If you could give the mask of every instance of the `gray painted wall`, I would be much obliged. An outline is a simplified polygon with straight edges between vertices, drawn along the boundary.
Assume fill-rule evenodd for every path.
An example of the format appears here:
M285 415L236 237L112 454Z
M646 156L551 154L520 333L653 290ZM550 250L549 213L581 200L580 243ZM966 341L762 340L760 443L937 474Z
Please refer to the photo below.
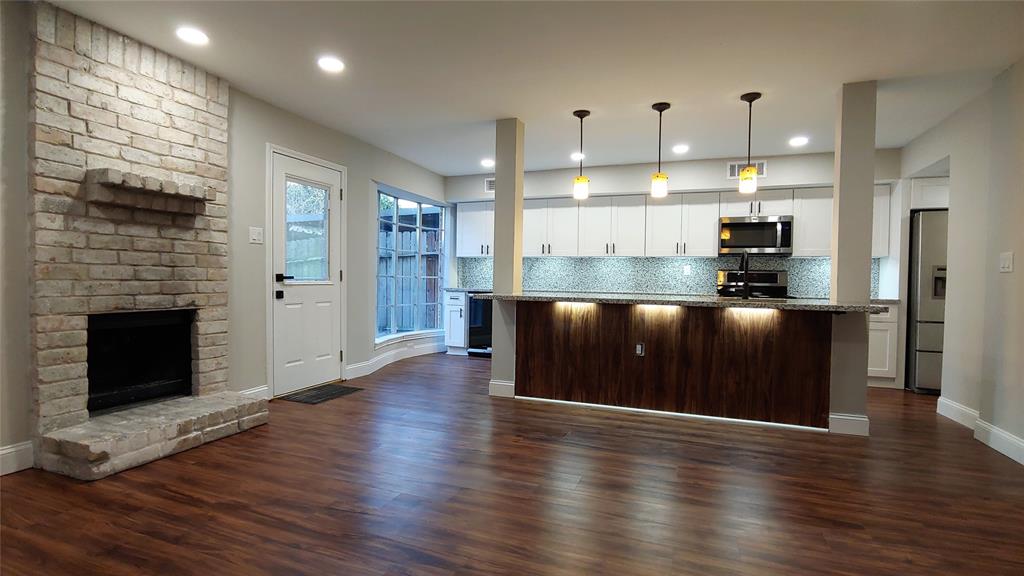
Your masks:
M1024 349L1024 284L1020 265L1024 251L1024 231L1018 219L1024 212L1024 196L1021 192L1024 124L1024 61L1020 61L996 79L992 88L910 143L903 151L902 170L905 178L949 157L949 186L948 277L944 333L943 398L981 412L980 418L1017 436L1024 436L1024 361L1020 352ZM998 253L1009 250L1016 251L1016 271L1010 275L998 273Z
M229 331L231 335L229 387L238 391L266 384L266 303L265 280L272 271L266 269L265 252L269 245L248 244L248 227L266 225L266 158L268 142L347 167L347 188L345 192L347 215L347 325L343 326L347 336L346 361L348 365L366 361L388 350L374 347L374 323L376 268L376 180L438 202L444 201L443 178L435 173L357 139L306 120L232 88L230 110L230 240Z
M0 120L2 124L2 140L0 146L2 161L2 188L0 192L0 237L2 241L2 299L0 303L0 391L0 447L31 440L29 376L27 259L28 233L28 152L27 143L30 4L20 2L0 2L0 21L2 25L2 69L0 73Z

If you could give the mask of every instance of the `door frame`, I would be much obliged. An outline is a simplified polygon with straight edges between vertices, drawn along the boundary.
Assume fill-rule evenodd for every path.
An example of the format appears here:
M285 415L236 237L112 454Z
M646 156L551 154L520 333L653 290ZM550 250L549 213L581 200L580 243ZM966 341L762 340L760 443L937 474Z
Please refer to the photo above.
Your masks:
M272 277L274 266L273 260L274 234L273 178L274 174L273 159L275 153L339 172L341 177L340 223L341 233L338 238L339 260L341 270L347 272L347 236L348 230L347 189L347 167L268 142L266 146L266 154L264 234L264 253L265 259L264 288L266 307L265 335L266 339L266 383L269 398L275 398L274 365L274 300L273 296L274 284ZM342 351L347 350L347 278L343 278L339 283L340 323L340 342ZM340 364L340 377L344 379L349 358L342 357Z

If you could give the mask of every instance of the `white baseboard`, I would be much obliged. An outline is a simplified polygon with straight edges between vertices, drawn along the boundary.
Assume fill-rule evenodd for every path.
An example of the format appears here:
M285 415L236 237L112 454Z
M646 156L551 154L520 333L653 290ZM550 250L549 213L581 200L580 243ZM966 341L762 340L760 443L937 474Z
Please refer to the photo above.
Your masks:
M394 362L407 358L422 355L442 352L446 351L443 334L435 337L396 342L392 345L387 346L385 350L367 361L350 364L345 368L344 375L346 379L352 379L368 375Z
M515 396L514 386L514 382L502 380L495 380L491 379L489 383L489 396L506 397L511 398Z
M890 389L901 389L905 388L894 378L874 377L868 377L867 384L870 387Z
M869 436L869 420L867 416L863 415L859 415L835 413L830 413L829 418L829 433L865 436Z
M260 397L261 398L270 398L270 393L269 386L265 385L255 387L239 391L240 394Z
M979 416L978 411L944 397L939 397L936 409L937 413L958 423L968 428L975 429Z
M979 418L975 421L974 430L974 438L1019 463L1024 465L1024 439L1014 435Z
M33 443L29 441L19 443L0 447L0 475L4 475L20 471L32 467L34 463L34 454Z

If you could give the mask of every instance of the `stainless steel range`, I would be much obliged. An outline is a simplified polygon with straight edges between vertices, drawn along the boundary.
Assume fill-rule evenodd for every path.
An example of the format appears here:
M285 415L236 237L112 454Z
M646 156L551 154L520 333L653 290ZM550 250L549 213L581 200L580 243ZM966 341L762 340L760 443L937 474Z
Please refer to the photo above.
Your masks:
M719 270L717 274L717 295L728 297L743 297L746 284L749 280L749 298L788 298L788 275L785 271L741 270Z

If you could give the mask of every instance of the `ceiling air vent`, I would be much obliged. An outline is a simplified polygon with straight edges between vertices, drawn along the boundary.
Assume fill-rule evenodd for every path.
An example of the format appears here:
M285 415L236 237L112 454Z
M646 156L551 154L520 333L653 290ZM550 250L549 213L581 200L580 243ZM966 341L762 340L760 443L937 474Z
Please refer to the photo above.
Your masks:
M744 161L727 162L727 179L738 179L740 171L748 164ZM766 175L766 161L762 160L753 160L751 163L757 167L757 174L759 178L764 178Z
M484 192L493 194L495 191L495 178L484 178Z

